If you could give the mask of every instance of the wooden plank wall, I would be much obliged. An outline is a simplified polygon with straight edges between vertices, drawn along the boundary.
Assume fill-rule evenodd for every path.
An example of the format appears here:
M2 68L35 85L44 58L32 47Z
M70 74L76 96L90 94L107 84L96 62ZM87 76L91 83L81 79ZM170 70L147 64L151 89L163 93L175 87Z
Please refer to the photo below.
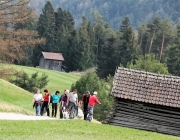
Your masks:
M178 108L174 108L156 105L139 102L128 100L117 98L115 98L115 103L113 108L106 120L108 124L112 125L128 127L157 132L173 135L180 136L180 109Z

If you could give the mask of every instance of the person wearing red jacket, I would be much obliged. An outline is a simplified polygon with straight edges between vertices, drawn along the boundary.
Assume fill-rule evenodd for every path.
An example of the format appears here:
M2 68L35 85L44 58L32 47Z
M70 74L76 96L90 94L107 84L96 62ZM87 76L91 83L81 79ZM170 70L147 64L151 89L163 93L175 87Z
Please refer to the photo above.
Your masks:
M47 89L45 89L44 92L45 93L43 99L43 101L41 109L41 113L40 113L42 117L43 115L44 108L46 108L47 114L48 117L50 114L49 110L50 98L51 97L50 92L49 94Z
M90 95L88 106L88 112L86 120L90 122L92 121L93 115L93 111L95 104L101 104L101 101L100 103L97 97L97 92L95 91L91 97Z

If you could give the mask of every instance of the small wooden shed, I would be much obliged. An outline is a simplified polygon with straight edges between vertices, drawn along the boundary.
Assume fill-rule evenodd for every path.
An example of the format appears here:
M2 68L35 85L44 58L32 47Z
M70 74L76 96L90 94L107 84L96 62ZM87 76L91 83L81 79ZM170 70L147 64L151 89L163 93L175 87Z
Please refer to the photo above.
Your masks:
M112 89L110 94L114 97L115 100L113 108L109 115L107 119L107 123L111 125L121 126L140 129L158 132L173 135L180 136L180 77L170 76L166 75L162 75L146 72L129 69L119 67L116 71L114 78L113 83Z
M64 60L63 55L60 53L46 52L42 52L39 58L39 67L42 68L53 70L61 71L62 69L62 63Z

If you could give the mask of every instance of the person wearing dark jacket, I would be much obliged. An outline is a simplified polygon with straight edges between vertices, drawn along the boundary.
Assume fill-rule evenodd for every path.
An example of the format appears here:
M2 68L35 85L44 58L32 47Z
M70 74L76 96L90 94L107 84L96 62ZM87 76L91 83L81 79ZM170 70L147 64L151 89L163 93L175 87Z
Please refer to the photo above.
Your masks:
M90 96L90 92L88 91L85 92L87 93L82 96L83 108L84 116L84 120L86 120L88 111L88 105Z
M59 101L61 102L60 109L60 119L63 119L63 114L62 111L64 106L67 110L67 106L66 106L69 92L69 90L64 90L64 93L61 97Z

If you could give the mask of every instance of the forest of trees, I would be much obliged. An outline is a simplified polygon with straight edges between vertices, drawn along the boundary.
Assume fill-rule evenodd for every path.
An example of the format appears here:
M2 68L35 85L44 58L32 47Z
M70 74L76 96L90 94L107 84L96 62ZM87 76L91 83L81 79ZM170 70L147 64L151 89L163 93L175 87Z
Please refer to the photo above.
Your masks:
M167 18L174 22L174 23L178 23L179 21L179 14L180 0L112 0L74 0L70 1L64 0L50 0L55 9L59 7L72 13L72 15L76 24L76 27L79 27L81 23L81 19L82 15L86 16L91 22L93 21L92 14L95 9L97 9L102 16L104 21L108 22L111 27L116 30L119 29L120 24L120 20L121 22L125 16L128 16L132 24L132 25L135 29L140 25L147 22L151 21L156 17L158 16L162 19ZM41 10L45 4L48 0L40 0L36 1L33 1L32 5L36 11L37 14L40 14L42 12Z
M121 21L117 23L118 29L116 30L108 23L104 21L102 16L97 9L94 10L91 18L84 16L81 17L79 28L75 28L75 20L70 11L64 10L60 7L54 8L51 2L47 1L44 6L40 15L36 18L33 13L31 8L28 7L29 0L10 0L0 3L0 62L8 62L20 65L33 66L39 66L39 56L42 51L47 52L51 52L62 53L65 60L63 64L66 68L66 72L73 71L84 71L90 68L95 68L96 72L86 74L70 88L77 88L82 94L88 87L91 91L97 90L103 105L95 110L95 112L100 110L102 111L96 117L101 120L106 119L103 110L108 113L113 101L108 94L108 89L106 85L110 86L116 69L119 66L124 67L161 74L168 74L180 76L180 24L173 24L170 19L155 17L149 21L137 26L137 30L134 30L129 16L124 16ZM42 83L47 77L45 74L40 79L34 80L37 82L29 85L22 81L21 77L14 81L20 86L27 87L26 90L31 86L40 85L39 89L48 83ZM7 75L11 77L12 70L3 69L0 65L0 78ZM38 77L36 72L30 79L25 73L21 76L29 81ZM92 17L93 22L90 21Z
M94 10L92 16L94 23L91 23L89 19L85 16L82 16L80 28L76 29L74 19L71 13L59 7L55 10L50 1L48 1L43 8L42 12L38 18L31 18L27 21L22 23L15 23L14 30L25 30L37 32L40 38L44 39L45 43L32 44L36 47L29 47L21 54L26 54L26 58L22 59L12 59L12 62L23 65L36 66L39 64L38 56L40 55L41 51L62 53L65 59L63 63L66 67L66 71L84 71L92 67L96 68L97 75L101 78L105 78L109 75L113 76L117 66L128 67L132 67L138 69L137 66L141 67L142 70L159 73L170 74L180 76L178 69L180 66L179 60L180 50L179 48L180 44L180 25L173 25L169 19L161 19L158 17L154 18L152 21L142 24L138 27L138 31L134 30L130 21L129 17L125 16L119 24L120 25L118 30L114 30L108 23L104 21L98 10ZM136 64L148 59L153 63L163 63L152 66L157 67L156 69L144 69L144 66ZM163 66L166 70L156 70ZM5 61L5 55L0 59Z

